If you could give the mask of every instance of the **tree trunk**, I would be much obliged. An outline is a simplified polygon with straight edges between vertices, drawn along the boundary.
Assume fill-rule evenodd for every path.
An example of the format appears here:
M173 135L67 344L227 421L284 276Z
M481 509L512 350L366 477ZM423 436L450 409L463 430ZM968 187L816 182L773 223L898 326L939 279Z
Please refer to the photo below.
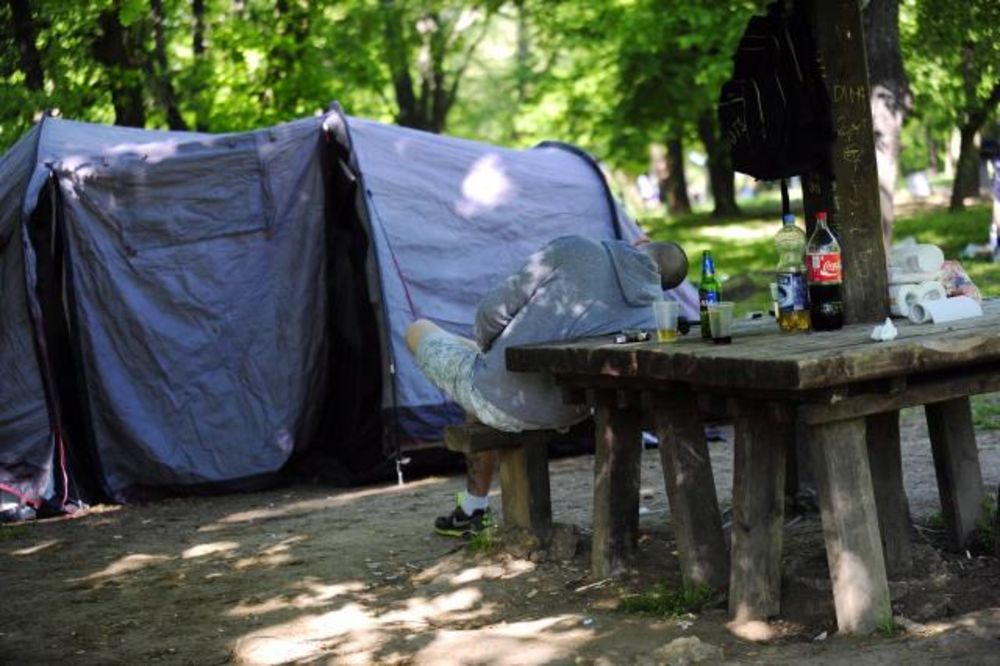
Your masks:
M683 144L680 138L668 139L666 146L658 144L651 146L650 154L651 160L651 170L656 180L658 186L660 199L664 204L669 214L674 215L686 214L692 212L687 192L687 188L683 157Z
M734 176L728 144L722 141L719 135L713 108L701 113L698 118L698 132L707 152L708 170L710 183L714 204L712 216L717 218L732 217L740 214L740 210L736 203L735 196Z
M986 100L981 101L976 97L974 87L967 90L967 110L964 115L966 122L959 128L961 140L959 159L956 170L949 210L954 212L964 209L964 196L977 196L979 192L979 161L978 150L975 144L975 137L1000 102L1000 82L994 86Z
M929 126L925 131L928 153L928 167L930 172L936 174L941 172L939 150L939 146Z
M871 0L863 12L865 42L866 48L877 166L879 182L881 217L884 245L891 248L894 217L894 193L898 172L898 160L900 149L900 135L905 116L912 104L912 100L900 50L898 21L899 9L899 0Z
M959 157L956 168L949 208L952 213L964 210L964 197L978 195L979 169L979 161L978 152L975 142L975 135L979 129L979 125L966 124L959 128L961 139Z
M169 128L173 130L187 130L188 126L181 115L178 106L175 91L170 76L166 53L164 29L163 24L163 9L162 0L150 0L150 6L154 33L155 55L151 68L161 101L165 108Z
M206 51L204 39L205 31L204 13L205 11L204 0L192 0L191 6L192 12L192 41L193 63L192 72L194 83L194 89L190 95L195 113L195 127L197 131L203 132L208 130L208 113L202 88L208 77L208 65L205 55Z
M426 129L414 90L413 80L410 73L402 21L402 12L397 6L394 0L381 0L383 11L383 32L386 43L386 53L397 104L399 110L395 121L400 125L417 129Z
M92 51L96 60L105 67L115 111L115 124L127 126L145 127L145 113L143 101L143 75L139 68L131 44L133 37L121 23L116 9L112 8L102 12L98 19L99 33L92 44Z
M14 37L18 50L20 70L25 74L25 85L29 91L41 91L44 84L44 78L40 54L37 47L37 29L35 20L32 14L29 0L10 0L9 4L11 13Z

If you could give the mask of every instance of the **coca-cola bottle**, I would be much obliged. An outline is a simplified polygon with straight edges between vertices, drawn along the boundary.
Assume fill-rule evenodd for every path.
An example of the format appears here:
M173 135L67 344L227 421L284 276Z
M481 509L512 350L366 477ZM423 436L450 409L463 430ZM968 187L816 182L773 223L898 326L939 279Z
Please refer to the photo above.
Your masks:
M843 327L842 279L841 248L836 237L827 225L827 213L822 211L816 213L816 225L806 247L806 263L811 323L814 330L819 331L835 330Z

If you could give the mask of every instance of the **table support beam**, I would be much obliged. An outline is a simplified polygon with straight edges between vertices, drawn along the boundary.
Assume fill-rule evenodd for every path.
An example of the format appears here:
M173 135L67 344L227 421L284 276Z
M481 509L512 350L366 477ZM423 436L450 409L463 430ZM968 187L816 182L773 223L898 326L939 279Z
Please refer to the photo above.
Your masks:
M641 439L641 410L638 399L627 405L622 405L616 391L594 391L593 399L595 424L595 466L592 559L592 575L596 580L623 573L633 560L638 543L639 501L642 444Z
M706 585L714 589L725 589L729 580L729 556L725 541L714 478L702 420L699 415L697 402L693 394L668 395L651 394L646 401L654 416L656 432L660 442L659 450L674 531L677 541L682 577L685 584L696 587Z
M874 494L866 447L866 425L864 419L854 419L809 427L807 435L811 444L829 567L833 588L834 602L839 632L866 634L891 621L892 615L883 551L880 539Z
M985 496L972 419L969 397L964 397L926 405L925 409L944 521L954 545L964 549L982 514Z
M784 515L785 457L788 443L793 436L793 424L791 418L773 419L774 414L763 403L759 405L747 404L737 406L735 455L733 477L733 512L731 569L729 603L730 616L739 621L763 619L777 615L780 611L781 563Z

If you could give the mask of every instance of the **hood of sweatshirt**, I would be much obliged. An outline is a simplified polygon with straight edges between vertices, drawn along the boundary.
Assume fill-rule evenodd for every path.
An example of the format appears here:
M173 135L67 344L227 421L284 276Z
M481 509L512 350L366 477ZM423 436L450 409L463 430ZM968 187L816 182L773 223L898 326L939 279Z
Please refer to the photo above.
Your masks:
M663 300L663 293L660 287L660 274L653 260L645 254L635 249L628 242L613 240L601 241L611 259L621 291L626 302L632 306L650 305L654 300Z

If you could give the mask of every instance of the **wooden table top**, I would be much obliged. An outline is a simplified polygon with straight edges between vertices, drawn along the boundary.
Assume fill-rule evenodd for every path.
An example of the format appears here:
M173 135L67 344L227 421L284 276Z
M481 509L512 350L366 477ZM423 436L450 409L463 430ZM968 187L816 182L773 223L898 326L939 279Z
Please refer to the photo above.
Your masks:
M869 339L873 324L852 324L837 331L805 334L782 334L773 319L735 322L732 345L717 345L701 338L696 329L672 343L645 342L615 345L610 336L575 341L509 347L506 352L507 367L513 371L543 371L559 375L673 382L711 387L789 391L809 390L1000 361L1000 299L983 302L984 316L947 323L914 325L905 320L892 320L900 332L894 341L878 342Z

